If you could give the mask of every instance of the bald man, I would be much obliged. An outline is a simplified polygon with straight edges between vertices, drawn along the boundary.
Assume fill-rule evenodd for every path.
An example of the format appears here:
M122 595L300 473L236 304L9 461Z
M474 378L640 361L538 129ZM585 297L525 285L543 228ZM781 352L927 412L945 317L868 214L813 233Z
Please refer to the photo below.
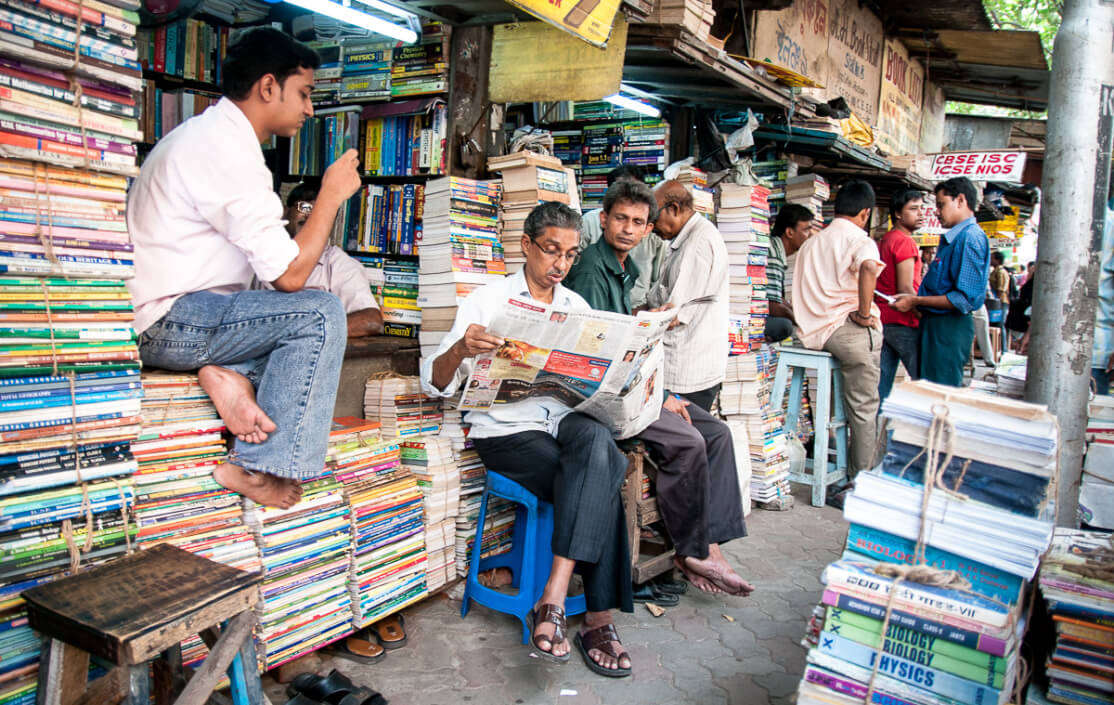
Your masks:
M668 244L659 282L649 292L646 303L653 308L671 304L678 310L676 322L664 338L665 359L664 371L666 388L707 411L710 410L724 379L728 354L728 313L729 291L728 257L722 236L713 224L694 210L692 194L679 182L672 180L661 183L654 191L660 211L654 229Z

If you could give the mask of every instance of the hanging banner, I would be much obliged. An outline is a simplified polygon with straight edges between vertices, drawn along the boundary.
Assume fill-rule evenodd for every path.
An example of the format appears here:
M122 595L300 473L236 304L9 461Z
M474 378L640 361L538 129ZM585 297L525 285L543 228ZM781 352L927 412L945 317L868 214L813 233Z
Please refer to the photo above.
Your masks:
M918 154L921 122L921 110L924 87L924 71L919 62L911 58L905 46L896 39L887 39L885 43L884 69L881 82L878 123L876 133L878 144L892 156Z
M929 178L933 181L940 181L959 176L963 176L975 181L999 181L1021 183L1027 154L1021 151L976 151L974 152L952 152L932 155Z
M510 4L597 47L606 47L621 0L507 0Z

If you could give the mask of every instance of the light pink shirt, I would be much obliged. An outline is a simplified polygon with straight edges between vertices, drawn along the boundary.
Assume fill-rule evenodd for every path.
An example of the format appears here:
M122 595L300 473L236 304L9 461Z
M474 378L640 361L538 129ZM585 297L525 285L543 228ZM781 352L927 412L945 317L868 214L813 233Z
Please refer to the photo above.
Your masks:
M140 333L159 320L183 294L201 291L231 293L248 288L254 275L265 281L273 281L282 275L300 251L284 227L282 202L273 187L256 134L239 107L224 97L218 103L174 129L156 145L144 163L128 197L127 222L134 248L136 276L127 283L135 306L135 329Z
M340 299L347 314L362 310L379 308L371 292L364 268L361 264L335 245L328 245L308 277L303 288L320 290L332 293ZM274 289L271 284L257 279L251 288L262 289Z
M811 349L821 349L835 330L841 326L858 306L858 273L863 262L873 261L882 266L877 246L865 231L846 219L837 217L830 225L804 243L797 254L793 285L792 309L798 326L798 335L803 345ZM879 317L878 306L871 301L871 315Z

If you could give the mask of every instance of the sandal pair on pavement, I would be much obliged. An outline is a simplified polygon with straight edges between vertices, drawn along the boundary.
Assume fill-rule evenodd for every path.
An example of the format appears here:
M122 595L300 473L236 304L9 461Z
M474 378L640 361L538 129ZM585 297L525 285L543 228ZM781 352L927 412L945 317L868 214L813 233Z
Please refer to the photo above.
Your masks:
M287 695L292 698L284 705L388 705L388 701L379 693L369 688L358 686L345 675L334 669L326 676L309 673L298 674L287 689Z
M531 642L533 653L542 658L557 663L564 663L569 660L570 654L559 656L541 648L541 644L548 644L550 649L566 638L567 630L566 616L562 607L547 603L530 612L531 630ZM588 667L594 672L600 675L616 678L631 676L631 667L610 669L598 664L590 655L590 651L597 650L618 660L624 655L629 659L629 654L619 653L612 642L621 642L614 624L609 623L574 636L574 642ZM541 635L536 633L538 626L545 623L555 624L555 630L552 636Z
M398 614L379 621L369 627L364 631L347 638L344 643L332 648L334 655L365 664L375 663L383 658L388 650L396 649L406 645L408 638L404 629L404 615Z

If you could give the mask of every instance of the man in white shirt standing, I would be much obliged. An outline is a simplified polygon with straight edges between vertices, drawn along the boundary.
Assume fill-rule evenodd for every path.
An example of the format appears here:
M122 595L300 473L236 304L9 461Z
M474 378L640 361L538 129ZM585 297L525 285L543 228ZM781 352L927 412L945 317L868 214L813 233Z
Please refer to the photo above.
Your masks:
M464 418L471 426L470 435L486 468L517 482L554 507L553 558L549 579L532 613L533 627L531 642L535 653L549 660L568 661L570 650L564 607L570 579L575 567L582 573L587 612L574 641L591 671L611 677L630 676L631 659L621 644L609 610L633 611L631 569L625 515L619 493L628 463L606 426L552 398L542 397L498 405L485 412L469 411ZM579 256L580 213L558 202L545 202L535 208L525 220L522 247L526 261L520 272L472 292L460 306L453 327L434 354L422 363L422 389L429 395L453 397L474 369L475 356L496 350L504 341L485 332L496 312L511 298L571 309L589 309L587 301L560 283Z
M654 189L660 211L654 227L662 239L669 242L660 280L649 293L646 303L653 308L670 304L677 309L677 320L664 337L665 362L664 371L666 388L709 412L718 394L725 376L729 348L728 333L728 313L729 291L728 258L722 236L713 224L694 210L692 194L679 182L670 179Z
M315 52L279 30L261 27L246 34L229 50L224 66L223 96L217 104L179 126L159 142L147 158L129 196L127 222L135 249L136 277L128 283L135 306L142 361L149 366L175 370L198 370L199 379L226 425L238 440L227 462L214 470L214 479L222 485L264 505L289 508L301 497L300 479L321 471L346 340L344 309L333 294L303 288L328 243L336 212L360 187L355 150L349 150L325 171L316 206L293 240L284 228L282 203L274 188L259 145L274 135L292 137L314 112L310 97L319 60ZM272 283L276 291L249 291L253 275Z
M330 244L324 250L319 261L307 279L304 288L325 291L333 294L339 298L346 312L347 334L349 338L379 335L384 331L382 314L368 284L363 265L336 246ZM305 224L315 205L319 190L316 186L306 183L300 183L287 195L285 215L289 237L294 238ZM253 288L273 289L272 284L257 279Z

